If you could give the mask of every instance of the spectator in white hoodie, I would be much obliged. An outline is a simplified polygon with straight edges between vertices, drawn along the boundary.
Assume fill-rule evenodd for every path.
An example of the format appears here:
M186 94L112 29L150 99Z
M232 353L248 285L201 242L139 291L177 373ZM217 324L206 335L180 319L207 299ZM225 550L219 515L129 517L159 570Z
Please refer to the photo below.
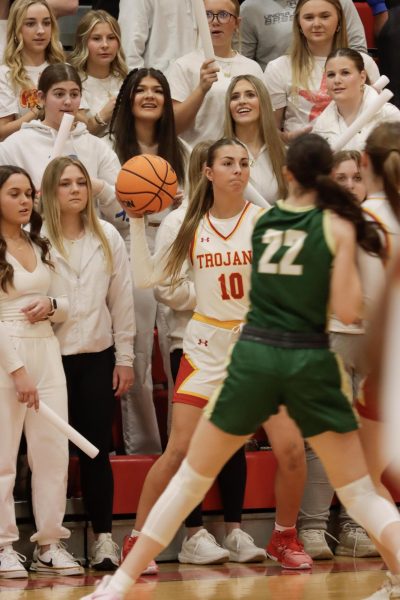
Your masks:
M329 95L333 100L315 121L312 131L322 136L331 144L345 132L359 115L366 111L377 96L377 91L367 84L367 77L361 53L349 48L342 48L331 52L327 59L325 69L327 89ZM368 136L379 123L386 121L400 121L400 109L388 102L383 105L349 141L342 149L363 151Z
M64 113L76 115L81 102L82 85L78 73L71 65L61 63L47 66L40 77L38 85L40 100L43 106L44 114L43 120L34 120L29 123L24 123L21 130L8 137L0 146L0 164L15 164L25 168L32 178L36 188L40 189L43 172L50 160L53 147ZM115 198L115 181L121 166L116 155L106 142L91 134L83 123L77 123L72 129L61 154L75 156L81 160L89 173L97 206L105 219L113 223L122 232L127 229L123 213Z

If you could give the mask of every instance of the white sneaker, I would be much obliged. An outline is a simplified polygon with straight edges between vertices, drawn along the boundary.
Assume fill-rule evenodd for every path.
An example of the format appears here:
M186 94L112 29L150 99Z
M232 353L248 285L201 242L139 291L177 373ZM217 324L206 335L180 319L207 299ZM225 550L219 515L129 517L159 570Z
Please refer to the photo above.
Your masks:
M326 540L327 531L320 529L306 529L298 531L298 537L304 546L304 548L307 553L312 559L321 560L333 559L334 555Z
M338 556L349 556L363 558L380 556L379 552L365 530L361 527L351 523L345 523L339 535L339 543L335 550L335 554Z
M101 581L96 584L96 588L91 594L81 597L81 600L122 600L123 596L114 591L109 590L109 584L111 580L111 576L105 576Z
M183 542L181 551L178 555L179 563L202 564L220 564L229 561L230 556L229 551L221 547L216 541L214 537L207 530L203 528L189 539L185 538Z
M96 570L103 571L108 571L115 570L119 565L119 549L117 544L112 539L111 533L101 533L92 545L91 552L91 556L89 564L90 567Z
M63 575L67 576L74 575L80 575L84 574L84 569L76 559L68 552L63 544L60 541L59 543L50 545L50 549L43 554L39 554L39 549L37 546L34 551L30 570L40 573Z
M236 528L229 533L224 539L222 546L229 551L230 561L243 563L252 562L263 562L266 558L266 553L265 549L256 547L256 546L252 537L241 529L240 528Z
M12 545L6 545L1 547L0 548L0 578L8 579L27 578L28 574L22 563L26 561L26 557L15 551Z
M371 595L362 600L392 600L400 598L400 589L399 576L394 576L389 572L387 572L387 578L381 588Z

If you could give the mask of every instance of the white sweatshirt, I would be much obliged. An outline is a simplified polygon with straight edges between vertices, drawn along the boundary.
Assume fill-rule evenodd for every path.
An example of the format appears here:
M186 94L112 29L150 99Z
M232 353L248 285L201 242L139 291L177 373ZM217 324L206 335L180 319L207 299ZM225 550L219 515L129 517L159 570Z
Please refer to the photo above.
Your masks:
M120 163L116 154L103 140L89 133L86 127L83 123L78 122L70 134L64 148L63 155L77 157L85 166L91 177L102 179L105 183L102 191L96 198L99 209L106 219L114 224L122 234L128 231L128 225L124 218L121 208L115 197L115 183L120 167ZM24 123L20 130L11 135L0 143L0 165L11 164L17 165L25 169L31 176L36 189L40 189L43 173L49 162L57 131L45 125L40 120L34 120L29 123Z
M313 125L313 133L319 134L331 144L340 136L347 131L348 126L338 110L336 103L332 101L316 120ZM385 121L400 121L400 110L391 103L386 103L378 112L373 115L367 124L353 136L353 137L342 149L363 151L367 139L371 131L379 124ZM356 118L368 109L371 104L378 95L374 88L369 86L365 86L362 103Z

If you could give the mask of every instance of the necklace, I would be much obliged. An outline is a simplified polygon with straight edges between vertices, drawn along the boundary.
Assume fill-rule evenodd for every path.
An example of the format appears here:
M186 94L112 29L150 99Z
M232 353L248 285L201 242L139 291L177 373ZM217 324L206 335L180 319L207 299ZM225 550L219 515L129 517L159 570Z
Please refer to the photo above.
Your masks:
M219 66L222 73L225 78L231 78L231 75L233 67L233 60L237 53L236 51L232 51L233 53L229 58L225 59L216 57L216 61Z
M96 81L96 83L100 86L107 96L108 100L114 97L118 94L118 87L116 84L115 79L111 74L103 79L97 77L93 77Z

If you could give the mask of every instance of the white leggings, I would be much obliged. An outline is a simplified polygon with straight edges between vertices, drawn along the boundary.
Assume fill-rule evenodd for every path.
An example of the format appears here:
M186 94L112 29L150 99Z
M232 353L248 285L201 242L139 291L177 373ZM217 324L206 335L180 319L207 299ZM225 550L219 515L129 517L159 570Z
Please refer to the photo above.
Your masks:
M62 524L65 512L68 466L68 440L32 409L27 409L25 404L19 403L12 379L0 366L0 545L9 544L18 539L13 494L16 472L17 455L23 428L27 439L29 465L32 472L32 501L37 531L31 538L32 543L36 541L41 545L57 542L60 538L68 538L70 533ZM8 329L17 350L29 374L33 377L38 389L39 397L64 419L68 419L67 390L58 341L48 320L33 325L23 322L3 323Z

